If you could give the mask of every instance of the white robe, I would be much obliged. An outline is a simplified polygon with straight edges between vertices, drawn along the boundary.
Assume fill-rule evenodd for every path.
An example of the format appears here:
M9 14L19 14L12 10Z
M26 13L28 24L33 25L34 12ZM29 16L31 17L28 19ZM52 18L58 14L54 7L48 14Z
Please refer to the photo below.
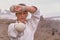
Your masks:
M40 16L40 11L38 10L34 13L32 13L32 15L31 19L29 19L26 23L26 27L23 33L19 33L19 36L17 38L17 33L15 32L17 32L14 27L14 23L15 24L19 22L13 23L11 23L8 27L8 34L10 38L10 40L34 40L34 34L37 28L38 22L39 24Z

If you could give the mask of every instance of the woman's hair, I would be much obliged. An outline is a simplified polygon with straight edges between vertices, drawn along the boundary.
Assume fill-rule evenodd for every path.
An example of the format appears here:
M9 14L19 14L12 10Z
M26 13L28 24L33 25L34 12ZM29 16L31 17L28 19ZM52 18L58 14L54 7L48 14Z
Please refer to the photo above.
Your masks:
M24 3L20 4L17 5L27 6L25 5L27 4L22 4ZM27 11L23 11L27 13L29 12ZM16 14L20 12L18 12L14 15L18 15Z
M26 6L26 4L17 4L19 5Z

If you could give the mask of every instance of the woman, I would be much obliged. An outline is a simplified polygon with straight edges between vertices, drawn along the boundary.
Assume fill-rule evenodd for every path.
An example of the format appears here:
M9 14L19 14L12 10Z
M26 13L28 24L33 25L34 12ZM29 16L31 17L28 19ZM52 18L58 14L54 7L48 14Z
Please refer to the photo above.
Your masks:
M37 28L38 23L40 19L40 13L38 9L36 8L38 7L32 6L28 6L24 4L18 4L20 5L11 6L10 11L15 13L15 14L17 18L17 19L16 23L11 23L8 27L8 34L10 38L10 40L34 40L34 34ZM24 30L21 32L17 30L16 29L16 25L20 23L23 23L25 26ZM27 20L26 18L28 17L28 12L30 12L32 14L31 19Z

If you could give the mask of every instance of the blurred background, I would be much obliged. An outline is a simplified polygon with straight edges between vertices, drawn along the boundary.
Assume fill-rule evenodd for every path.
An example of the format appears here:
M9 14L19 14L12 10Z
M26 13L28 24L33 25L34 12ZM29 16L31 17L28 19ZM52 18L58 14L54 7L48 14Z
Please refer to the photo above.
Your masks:
M15 22L16 20L15 21L16 17L15 14L10 12L9 8L10 8L11 5L14 5L22 3L26 4L30 6L33 5L39 8L37 9L40 9L40 15L41 13L40 19L40 23L39 21L38 27L35 34L34 39L35 40L60 40L60 0L0 0L0 40L9 40L8 35L8 31L7 33L8 27L8 25L11 23ZM29 19L31 17L31 13L28 17Z
M15 5L20 3L24 3L28 5L34 5L34 6L37 6L40 10L40 14L43 15L44 17L53 17L53 16L60 16L60 0L0 0L0 9L1 9L0 12L1 12L2 9L2 12L3 12L3 10L5 10L5 12L8 10L8 11L11 5ZM11 13L7 13L9 16ZM3 13L2 13L3 16ZM7 17L5 16L5 17ZM0 13L1 14L1 13ZM5 14L4 15L5 15Z

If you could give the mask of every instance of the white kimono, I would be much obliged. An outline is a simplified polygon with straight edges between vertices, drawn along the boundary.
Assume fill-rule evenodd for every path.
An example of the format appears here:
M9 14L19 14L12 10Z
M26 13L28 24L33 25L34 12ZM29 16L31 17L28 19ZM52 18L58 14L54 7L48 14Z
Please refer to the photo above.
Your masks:
M26 27L24 31L25 32L19 33L19 36L17 38L17 33L15 32L17 32L14 27L15 24L19 22L13 23L11 23L8 27L8 34L10 38L10 40L34 40L34 34L37 28L38 22L39 24L40 16L40 11L38 9L36 12L32 14L31 19L28 20L25 25L26 25Z

